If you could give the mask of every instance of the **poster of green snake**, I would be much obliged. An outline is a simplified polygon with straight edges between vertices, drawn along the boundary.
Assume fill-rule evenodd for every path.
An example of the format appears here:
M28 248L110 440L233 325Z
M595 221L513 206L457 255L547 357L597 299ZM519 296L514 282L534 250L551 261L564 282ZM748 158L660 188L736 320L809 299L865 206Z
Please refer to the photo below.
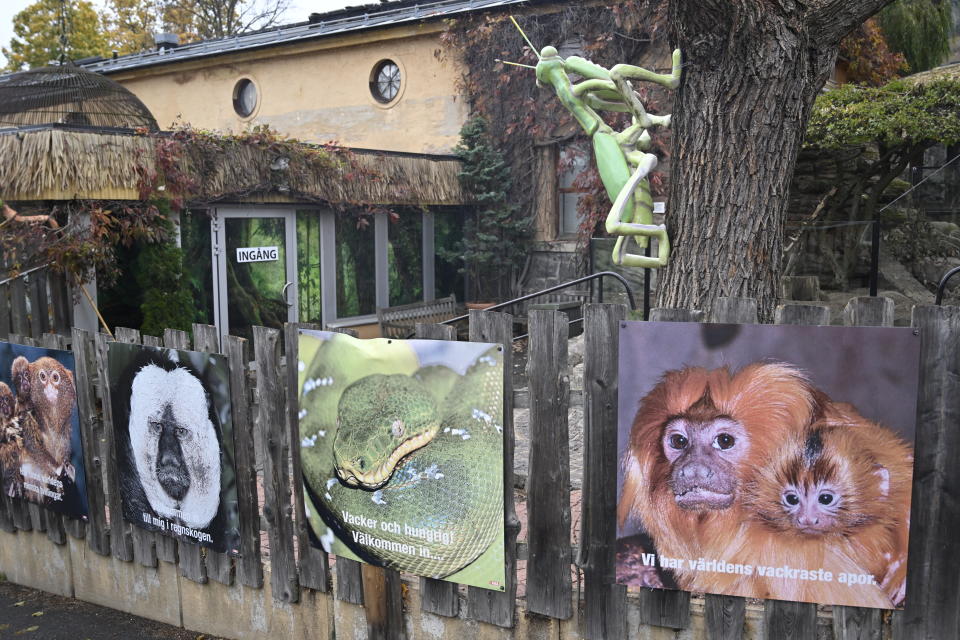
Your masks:
M503 347L493 344L426 340L357 339L333 332L301 330L299 336L298 381L300 445L306 508L313 542L331 554L428 577L495 590L504 589L503 438Z

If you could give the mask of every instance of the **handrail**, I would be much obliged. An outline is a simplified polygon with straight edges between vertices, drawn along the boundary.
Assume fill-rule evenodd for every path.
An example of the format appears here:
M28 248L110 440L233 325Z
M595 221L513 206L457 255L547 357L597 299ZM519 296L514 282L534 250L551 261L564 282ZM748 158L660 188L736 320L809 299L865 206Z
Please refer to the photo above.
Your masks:
M550 293L574 286L582 283L596 279L600 279L602 288L602 277L607 276L612 277L619 281L624 287L629 301L631 310L636 310L636 304L633 293L628 283L620 274L609 271L605 271L596 273L551 287L494 305L483 310L494 311L521 302ZM442 322L441 324L451 324L468 319L470 314L465 314Z
M13 281L26 276L37 271L50 267L54 263L48 263L35 267L31 268L21 272L17 275L1 280L0 281L0 286L7 284Z
M935 303L938 307L942 304L942 300L944 295L947 283L953 276L960 272L960 266L953 268L946 273L940 281L938 285Z

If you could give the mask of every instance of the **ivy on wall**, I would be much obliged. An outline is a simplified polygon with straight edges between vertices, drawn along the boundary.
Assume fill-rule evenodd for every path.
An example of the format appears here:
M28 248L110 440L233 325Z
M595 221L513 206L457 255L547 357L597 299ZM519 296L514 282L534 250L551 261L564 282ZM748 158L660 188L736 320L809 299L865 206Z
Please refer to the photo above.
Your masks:
M533 70L505 64L496 60L536 65L537 57L505 14L476 14L451 22L442 37L449 55L459 56L466 68L460 86L473 114L487 120L490 138L503 155L514 180L508 194L520 217L530 217L533 209L536 151L538 145L556 143L578 147L589 153L589 140L550 89L537 89ZM670 51L666 43L666 3L659 0L628 0L620 3L588 6L572 3L553 13L530 12L516 17L533 44L538 47L556 45L562 56L579 55L606 67L623 62L638 64L649 55ZM591 160L574 180L573 188L584 194L579 200L580 236L583 245L596 232L602 236L602 223L611 204ZM670 100L666 91L659 87L637 86L644 103L652 114L669 112ZM669 153L669 133L657 133L653 150L663 160ZM629 124L625 113L608 117L608 124L619 130ZM654 172L651 182L655 196L664 194L662 172ZM562 174L575 159L569 153L558 169Z

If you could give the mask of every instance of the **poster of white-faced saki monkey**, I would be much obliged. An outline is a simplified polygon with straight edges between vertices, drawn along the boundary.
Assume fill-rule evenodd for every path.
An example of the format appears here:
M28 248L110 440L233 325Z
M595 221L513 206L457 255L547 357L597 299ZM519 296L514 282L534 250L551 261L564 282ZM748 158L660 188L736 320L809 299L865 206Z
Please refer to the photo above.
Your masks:
M70 517L85 519L88 511L82 446L76 398L74 355L68 351L30 347L0 341L0 491L7 497L23 499L39 504Z
M237 556L239 545L239 523L228 360L222 355L117 343L111 343L108 355L109 377L123 517L133 525Z

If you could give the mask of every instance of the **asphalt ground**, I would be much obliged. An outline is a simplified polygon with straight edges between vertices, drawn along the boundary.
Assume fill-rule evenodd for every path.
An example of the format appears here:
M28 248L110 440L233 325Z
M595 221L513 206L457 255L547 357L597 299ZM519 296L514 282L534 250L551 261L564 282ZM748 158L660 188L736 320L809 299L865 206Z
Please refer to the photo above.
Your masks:
M185 630L106 608L28 588L5 581L0 581L0 639L9 640L220 640L224 639Z

